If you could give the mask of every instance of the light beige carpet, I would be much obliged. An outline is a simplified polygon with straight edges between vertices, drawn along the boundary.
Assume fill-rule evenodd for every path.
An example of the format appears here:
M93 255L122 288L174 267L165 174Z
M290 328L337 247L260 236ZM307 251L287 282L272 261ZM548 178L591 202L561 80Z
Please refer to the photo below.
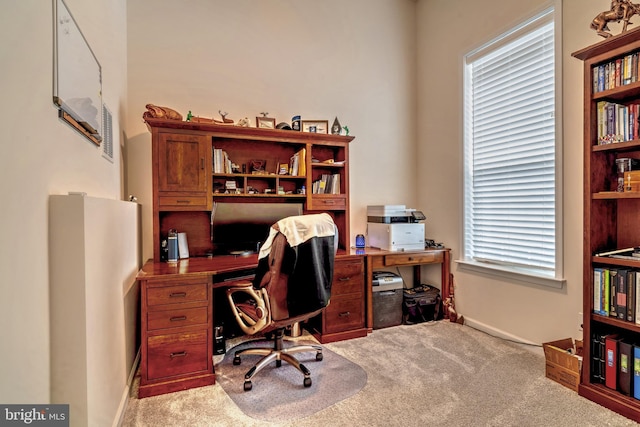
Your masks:
M634 422L581 397L576 393L546 378L544 370L544 356L540 348L532 349L493 337L469 327L444 321L413 325L405 325L376 330L367 337L326 344L326 348L361 366L367 372L367 383L360 392L308 416L294 420L271 422L251 418L240 409L219 384L140 400L132 396L124 417L123 426L297 426L482 426L637 426ZM286 412L289 408L284 404L280 410ZM314 372L314 364L309 367Z

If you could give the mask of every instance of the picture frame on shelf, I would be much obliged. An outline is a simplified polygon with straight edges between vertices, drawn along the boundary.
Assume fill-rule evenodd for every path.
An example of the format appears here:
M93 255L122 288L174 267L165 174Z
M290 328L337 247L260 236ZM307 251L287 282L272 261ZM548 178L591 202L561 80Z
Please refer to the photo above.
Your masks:
M276 120L275 118L263 117L256 117L256 127L262 129L275 129L276 127Z
M329 129L328 120L301 120L301 128L302 132L317 133L323 134L327 134Z

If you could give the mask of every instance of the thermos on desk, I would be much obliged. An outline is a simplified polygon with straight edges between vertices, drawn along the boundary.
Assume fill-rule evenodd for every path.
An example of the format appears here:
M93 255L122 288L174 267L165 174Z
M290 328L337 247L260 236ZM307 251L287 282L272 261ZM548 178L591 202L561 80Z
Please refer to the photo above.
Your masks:
M168 235L168 251L167 262L177 262L179 257L178 250L178 234L176 229L170 229Z

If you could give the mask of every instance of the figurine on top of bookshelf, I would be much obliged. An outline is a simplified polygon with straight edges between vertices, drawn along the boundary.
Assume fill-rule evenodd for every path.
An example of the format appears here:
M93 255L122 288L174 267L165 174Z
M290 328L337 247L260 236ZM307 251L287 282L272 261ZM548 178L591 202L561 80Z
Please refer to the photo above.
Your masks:
M640 14L640 5L635 4L628 0L612 0L610 10L599 13L593 20L591 24L592 29L596 30L597 34L605 38L611 37L613 34L609 33L608 22L623 22L623 27L621 33L623 33L627 31L628 24L631 24L630 20L633 15Z
M339 121L338 120L336 116L335 118L331 128L331 133L335 135L340 135L341 133L342 128Z
M240 127L250 127L250 122L248 118L246 117L244 118L242 118L237 121L236 125Z
M348 126L344 126L343 128L346 133L345 134L347 137L349 134L349 130Z
M222 118L222 123L228 124L232 124L235 122L231 119L227 119L226 117L228 114L227 112L223 112L220 110L219 109L219 113Z
M158 106L153 104L146 104L147 111L143 113L143 119L152 118L164 119L177 120L182 120L182 115L175 110L167 107Z

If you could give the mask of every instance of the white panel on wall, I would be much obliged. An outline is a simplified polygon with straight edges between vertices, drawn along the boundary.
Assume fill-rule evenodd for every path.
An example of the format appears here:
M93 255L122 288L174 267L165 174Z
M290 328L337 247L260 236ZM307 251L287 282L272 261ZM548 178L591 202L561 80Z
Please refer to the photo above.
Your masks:
M51 403L65 403L70 405L71 426L104 425L117 425L128 394L127 381L133 358L126 353L135 352L135 345L129 342L135 335L136 323L129 320L135 317L137 305L129 300L135 299L135 292L131 292L139 266L139 206L135 203L76 195L51 195L49 207L50 312L51 338Z

